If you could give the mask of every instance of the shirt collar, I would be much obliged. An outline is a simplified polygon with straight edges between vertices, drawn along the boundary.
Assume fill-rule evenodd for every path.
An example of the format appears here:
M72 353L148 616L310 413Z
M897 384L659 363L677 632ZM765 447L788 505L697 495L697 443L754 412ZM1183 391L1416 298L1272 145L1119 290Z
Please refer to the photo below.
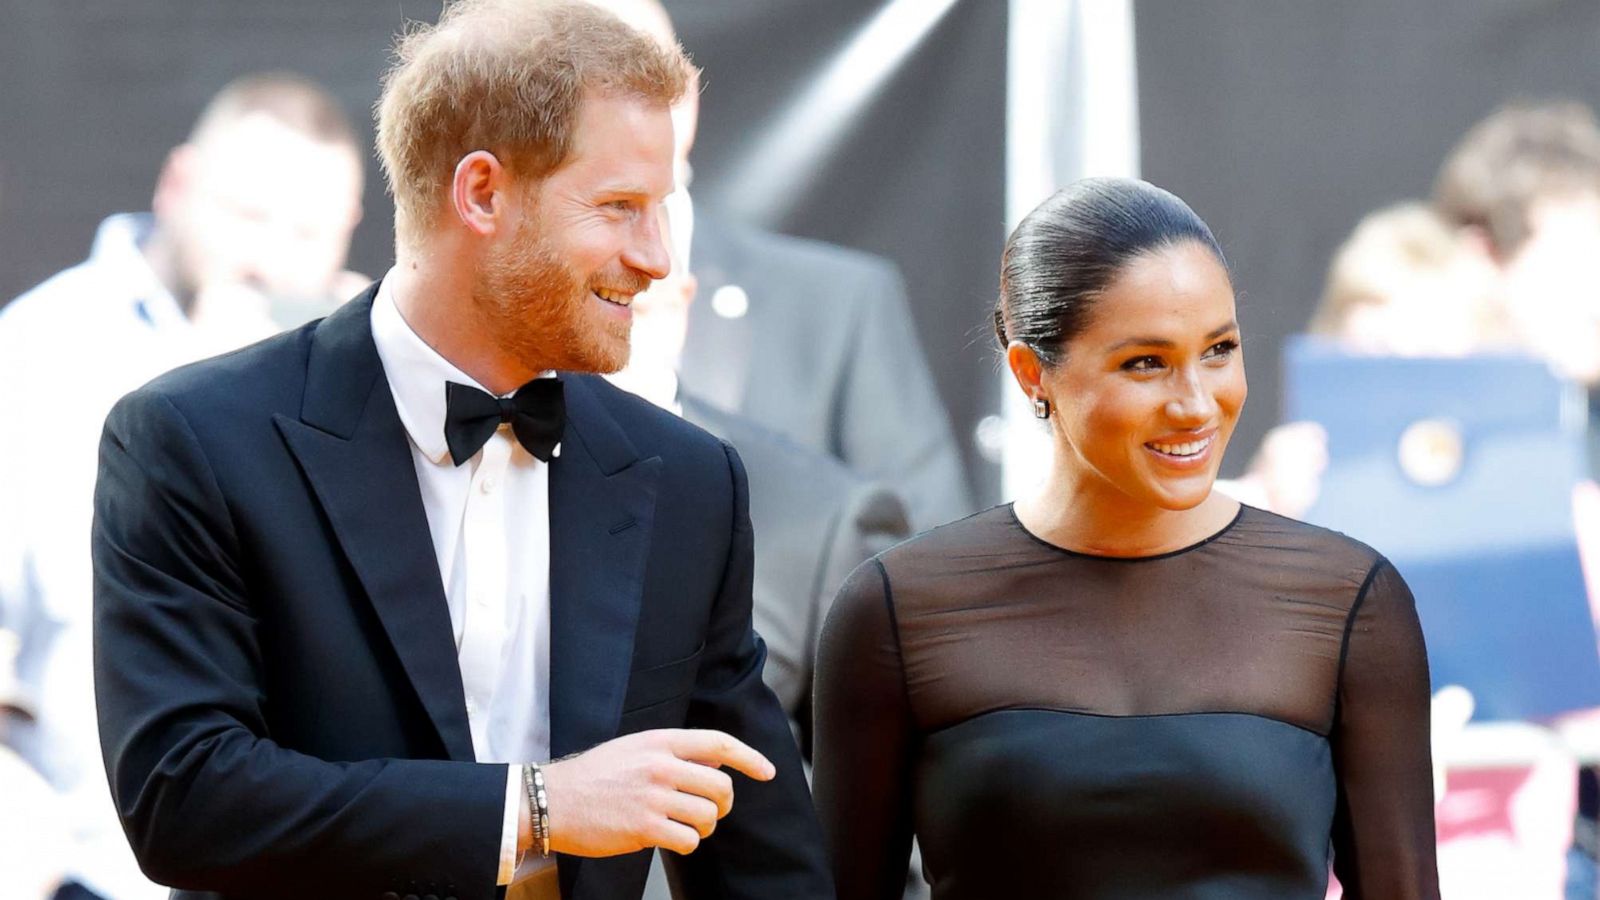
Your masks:
M401 315L393 297L392 288L394 269L381 281L373 303L371 317L374 340L402 423L414 445L436 465L450 459L443 428L446 414L446 381L452 381L484 390L482 386L440 355L419 337Z
M392 267L380 283L372 306L371 321L374 340L401 421L414 445L434 464L443 464L451 460L444 432L446 413L446 383L452 381L489 393L493 393L439 354L420 337L403 318L394 299L392 288L394 270ZM555 377L554 371L546 371L539 377Z
M143 253L143 245L155 228L154 216L148 213L123 213L109 216L99 224L88 258L96 270L109 273L116 283L127 286L129 300L153 326L159 328L188 326L190 322L170 291L150 266Z

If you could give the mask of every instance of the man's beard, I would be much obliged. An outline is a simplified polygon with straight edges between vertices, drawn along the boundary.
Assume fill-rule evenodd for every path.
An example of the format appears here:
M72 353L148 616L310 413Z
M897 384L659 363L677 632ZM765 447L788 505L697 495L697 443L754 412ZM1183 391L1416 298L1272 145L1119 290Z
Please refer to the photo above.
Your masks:
M537 221L530 217L522 220L508 247L493 252L479 270L473 290L473 300L501 351L533 371L558 370L604 373L616 372L628 362L630 326L591 311L591 286L580 281L544 238Z

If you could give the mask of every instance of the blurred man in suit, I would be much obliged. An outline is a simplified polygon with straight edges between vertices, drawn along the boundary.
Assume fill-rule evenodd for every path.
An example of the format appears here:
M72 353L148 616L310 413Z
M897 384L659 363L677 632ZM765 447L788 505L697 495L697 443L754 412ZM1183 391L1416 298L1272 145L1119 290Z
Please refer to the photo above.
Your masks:
M698 399L781 433L818 452L834 456L861 475L890 487L906 501L914 527L927 528L971 512L970 492L948 416L919 343L901 274L891 261L847 248L777 234L702 213L689 204L689 157L698 117L698 90L691 90L674 111L682 208L674 211L680 223L693 218L692 262L703 301L692 306L679 374L686 390ZM671 21L658 0L594 0L666 43L677 44Z
M754 621L769 650L764 678L779 698L809 759L810 697L816 642L825 614L842 580L862 561L911 534L904 507L892 491L859 476L833 458L800 445L785 436L699 399L677 378L677 368L697 292L695 277L684 263L689 245L687 224L670 228L673 272L636 298L630 365L612 377L613 382L681 416L732 444L742 455L750 475L750 507L757 551L754 572Z
M817 642L825 615L845 577L862 561L911 534L902 503L889 490L859 477L835 459L801 446L783 435L696 398L681 385L677 371L697 286L688 264L691 223L667 226L673 271L636 298L629 366L610 377L616 383L720 437L738 449L750 473L750 515L755 530L754 621L769 650L763 678L778 696L806 760L810 758L812 685ZM654 865L645 900L669 900L671 895L663 867ZM669 201L668 210L682 210L682 206Z
M7 741L47 779L72 832L65 897L154 898L167 895L140 873L115 817L98 751L91 662L89 529L97 443L106 413L120 396L163 371L272 334L272 298L325 296L347 288L341 269L361 210L362 156L354 129L332 95L300 76L278 73L248 76L230 83L208 103L185 142L170 152L156 182L150 214L114 214L101 223L87 259L38 285L0 310L0 517L0 622L19 634L18 678L36 702L36 717L17 726ZM48 422L48 448L38 446L39 427ZM61 415L62 398L70 398L71 415Z

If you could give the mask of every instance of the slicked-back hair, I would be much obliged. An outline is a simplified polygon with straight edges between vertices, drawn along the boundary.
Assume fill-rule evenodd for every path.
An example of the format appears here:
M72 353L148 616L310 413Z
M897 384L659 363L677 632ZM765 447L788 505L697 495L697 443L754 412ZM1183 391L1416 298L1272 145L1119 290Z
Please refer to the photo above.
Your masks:
M1008 238L1002 256L999 298L994 311L995 332L1002 349L1013 339L1031 348L1046 367L1063 360L1065 345L1086 328L1096 299L1132 260L1166 247L1192 240L1209 250L1226 270L1226 261L1208 226L1179 197L1141 180L1123 178L1087 178L1063 187L1028 214Z
M605 11L576 0L458 0L445 9L436 25L414 27L400 37L376 107L378 151L397 210L397 227L402 231L430 226L441 207L458 161L473 150L489 150L520 179L537 180L560 166L568 157L579 109L586 96L622 96L668 107L684 93L692 68L679 47L665 47Z

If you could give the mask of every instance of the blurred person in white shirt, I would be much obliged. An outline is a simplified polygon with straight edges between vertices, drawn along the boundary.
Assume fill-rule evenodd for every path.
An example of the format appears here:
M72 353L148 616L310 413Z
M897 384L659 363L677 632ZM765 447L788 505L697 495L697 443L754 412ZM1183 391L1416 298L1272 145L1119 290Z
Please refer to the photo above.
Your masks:
M22 900L41 900L54 896L62 881L66 840L65 826L54 808L52 793L47 783L24 761L5 746L0 745L0 794L6 801L0 808L0 896ZM15 722L24 722L32 718L31 704L14 677L14 663L19 641L13 632L0 627L0 741Z
M268 336L297 317L358 291L365 281L344 270L351 234L360 217L363 156L350 120L326 91L298 75L267 74L243 77L220 91L201 114L188 140L169 153L156 184L150 213L112 215L100 225L87 260L52 277L0 309L0 517L0 624L18 634L17 677L36 705L35 716L12 729L5 743L41 775L72 835L65 853L67 884L60 896L137 900L167 895L140 874L113 811L97 740L91 669L89 528L98 441L104 416L119 397L163 371Z

